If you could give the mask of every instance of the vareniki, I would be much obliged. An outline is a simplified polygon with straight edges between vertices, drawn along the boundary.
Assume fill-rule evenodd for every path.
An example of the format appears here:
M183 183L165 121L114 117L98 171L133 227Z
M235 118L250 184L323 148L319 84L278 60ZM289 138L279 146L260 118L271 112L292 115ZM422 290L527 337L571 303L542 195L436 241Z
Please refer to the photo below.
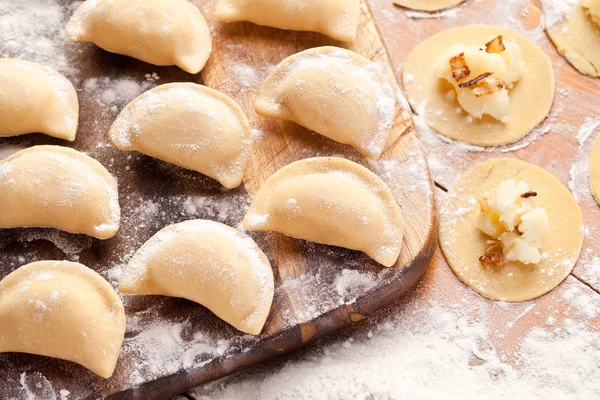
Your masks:
M74 233L86 234L101 239L111 238L118 232L120 220L120 210L118 201L117 182L101 164L87 155L70 148L55 146L34 146L18 152L0 162L0 228L33 227L51 227Z
M86 0L75 12L64 30L69 40L91 42L108 51L129 56L153 64L161 66L176 65L187 72L195 74L201 71L210 55L212 43L208 27L199 9L186 0Z
M180 297L202 304L222 319L241 331L256 335L260 333L269 314L274 294L274 278L269 260L250 237L243 233L223 224L207 220L191 220L168 226L161 230L143 245L135 254L129 263L119 284L119 290L124 293L137 294L153 294Z
M57 358L75 362L104 378L108 378L113 374L124 338L125 328L125 314L121 300L110 284L94 271L81 264L67 261L39 261L21 267L11 273L0 282L0 352L21 352Z
M202 173L215 179L229 189L240 185L249 160L252 143L251 129L246 116L240 107L229 97L213 89L193 83L173 83L157 87L144 93L127 105L112 125L109 135L112 142L116 147L124 151L137 151L176 165Z
M75 139L78 125L79 107L77 94L72 84L62 75L56 71L43 65L19 59L0 58L0 137L16 136L30 133L39 132L55 137L71 141Z
M319 32L341 41L351 41L355 39L359 22L360 10L360 0L328 0L324 1L304 0L218 0L215 13L216 17L222 21L226 22L249 21L260 25L273 27L282 29Z
M382 67L351 51L334 47L321 47L304 51L291 56L280 63L265 81L255 105L256 112L260 115L290 120L315 132L341 143L348 144L367 157L376 159L381 156L390 133L396 114L395 96L391 85Z
M323 157L302 160L289 164L268 178L258 191L244 220L244 228L248 230L274 231L293 237L364 252L380 264L389 267L395 264L399 256L402 244L404 222L399 206L387 185L377 176L363 166L342 158L330 158Z

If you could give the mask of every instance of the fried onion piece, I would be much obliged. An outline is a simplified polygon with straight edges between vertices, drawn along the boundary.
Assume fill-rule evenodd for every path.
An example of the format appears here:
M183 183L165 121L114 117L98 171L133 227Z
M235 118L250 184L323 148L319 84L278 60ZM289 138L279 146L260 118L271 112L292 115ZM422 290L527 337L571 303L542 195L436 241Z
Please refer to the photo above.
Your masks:
M493 72L486 72L466 82L459 84L460 89L461 88L465 88L476 85L477 84L482 81L486 78L493 74Z
M505 47L503 41L503 36L499 35L486 44L486 52L489 53L500 53L505 50Z
M520 196L523 198L525 198L536 197L538 195L537 192L533 191L529 191L524 193Z
M460 53L458 56L452 57L449 61L451 68L453 78L458 82L464 78L470 75L471 72L466 62L466 59L464 53Z
M503 244L498 240L486 240L486 247L484 251L484 255L480 256L479 260L483 266L499 266L505 263L506 261L503 250Z
M491 94L500 90L505 86L496 79L487 78L482 81L471 87L473 92L477 98L481 96Z

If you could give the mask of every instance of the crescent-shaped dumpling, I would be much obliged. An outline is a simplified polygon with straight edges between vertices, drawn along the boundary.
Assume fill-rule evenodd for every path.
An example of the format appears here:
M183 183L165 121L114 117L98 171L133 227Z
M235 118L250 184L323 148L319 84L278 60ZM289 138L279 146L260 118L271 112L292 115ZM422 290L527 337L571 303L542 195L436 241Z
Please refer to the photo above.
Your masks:
M0 137L16 136L30 133L39 132L58 138L73 141L76 135L78 123L79 107L77 94L71 82L58 72L49 67L36 63L18 59L0 58Z
M329 0L325 1L305 0L219 0L217 4L215 14L218 19L225 22L249 21L261 25L290 30L312 31L321 33L341 41L351 41L355 39L359 22L360 10L360 0Z
M120 215L117 182L100 163L88 156L73 149L59 146L35 146L17 152L0 162L0 228L35 227L47 227L60 229L68 232L85 234L101 239L107 239L115 235L119 228Z
M110 284L95 272L82 264L65 261L41 261L28 264L12 272L0 282L0 352L22 352L68 360L79 364L104 378L108 378L113 374L124 338L125 328L125 314L121 300Z
M260 333L268 316L274 296L274 279L269 260L250 237L224 224L207 220L190 220L168 226L160 231L144 244L135 254L129 263L119 283L119 290L124 293L137 294L153 294L180 297L202 304L223 320L241 331L255 335Z
M112 125L109 135L112 143L122 151L137 151L176 165L202 173L215 179L229 189L240 185L249 160L252 143L252 135L250 126L246 116L240 107L229 97L213 89L193 83L173 83L157 87L144 93L127 105Z
M304 51L287 58L278 65L266 80L259 94L255 107L257 113L264 116L281 118L292 121L322 135L341 143L349 144L366 157L378 159L383 151L394 121L396 112L395 96L391 85L379 65L351 51L334 47L321 47Z
M79 6L66 26L65 34L69 40L91 42L107 51L125 55L156 65L163 66L176 65L187 72L195 74L201 71L211 53L212 42L206 21L196 6L185 0L86 0Z
M394 265L399 256L402 244L404 222L399 206L387 185L375 174L358 164L342 158L329 158L323 157L296 161L277 171L260 187L244 220L243 227L248 230L275 231L295 238L362 251L379 263L387 267Z

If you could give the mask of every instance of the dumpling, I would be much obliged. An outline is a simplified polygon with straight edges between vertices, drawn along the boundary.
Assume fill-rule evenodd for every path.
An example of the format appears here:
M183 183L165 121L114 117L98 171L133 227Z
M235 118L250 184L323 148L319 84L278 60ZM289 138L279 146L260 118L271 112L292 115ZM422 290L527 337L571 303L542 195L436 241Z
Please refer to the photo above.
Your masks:
M329 0L325 1L303 0L219 0L217 4L215 14L218 19L225 22L247 21L261 25L283 29L305 31L312 31L321 33L341 41L351 41L355 39L359 22L360 12L360 0Z
M273 273L268 259L252 239L245 234L223 224L207 220L191 220L168 226L157 233L136 252L125 271L119 283L119 290L124 293L137 294L153 294L180 297L202 304L223 320L241 331L256 335L260 333L268 316L274 296L274 282Z
M35 146L17 152L0 162L0 228L33 227L51 227L74 233L86 234L101 239L107 239L115 235L119 228L120 214L118 199L117 182L100 163L88 156L73 149L59 146Z
M66 26L65 35L69 40L91 42L110 52L126 55L156 65L163 66L176 65L187 72L195 74L201 71L210 55L212 43L208 27L198 8L186 0L86 0L78 8Z
M121 150L128 151L134 150L170 163L205 174L217 180L227 188L233 188L240 185L250 156L252 141L251 129L246 116L240 107L229 97L213 89L193 83L173 83L160 86L144 93L125 107L112 126L109 133L112 143Z
M348 50L334 47L320 47L298 53L282 61L269 76L262 87L255 105L256 112L262 116L282 118L296 123L338 142L348 144L367 157L377 159L382 154L396 115L395 96L392 87L380 66L359 55Z
M16 136L30 133L39 132L58 138L73 141L76 135L78 123L79 107L77 94L72 84L61 74L49 67L36 63L18 59L0 58L0 137Z
M387 267L394 265L399 256L402 244L404 222L399 206L387 185L375 174L358 164L342 158L328 157L321 157L294 162L281 169L266 180L257 193L243 222L244 228L248 230L275 231L295 238L362 251L379 263Z
M81 365L104 378L109 378L113 374L124 338L125 328L125 314L121 300L110 284L95 272L82 264L65 261L40 261L28 264L12 272L0 282L0 352L21 352L57 358L74 362Z

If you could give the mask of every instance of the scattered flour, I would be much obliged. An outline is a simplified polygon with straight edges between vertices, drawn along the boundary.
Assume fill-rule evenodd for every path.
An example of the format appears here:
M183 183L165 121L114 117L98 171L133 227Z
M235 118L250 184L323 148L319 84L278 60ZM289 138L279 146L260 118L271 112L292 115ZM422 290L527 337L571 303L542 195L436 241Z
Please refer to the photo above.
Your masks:
M423 301L422 298L414 298L400 313L391 315L376 323L369 321L361 328L303 354L290 363L276 363L265 369L239 374L197 389L194 393L197 399L322 399L438 399L457 400L481 398L494 399L595 399L600 391L600 333L589 329L585 323L568 318L559 324L549 315L547 327L532 329L518 346L511 362L505 361L506 354L495 348L494 344L498 338L491 329L491 316L485 307L478 307L484 300L471 302L468 311L465 305ZM524 314L532 312L529 305Z

